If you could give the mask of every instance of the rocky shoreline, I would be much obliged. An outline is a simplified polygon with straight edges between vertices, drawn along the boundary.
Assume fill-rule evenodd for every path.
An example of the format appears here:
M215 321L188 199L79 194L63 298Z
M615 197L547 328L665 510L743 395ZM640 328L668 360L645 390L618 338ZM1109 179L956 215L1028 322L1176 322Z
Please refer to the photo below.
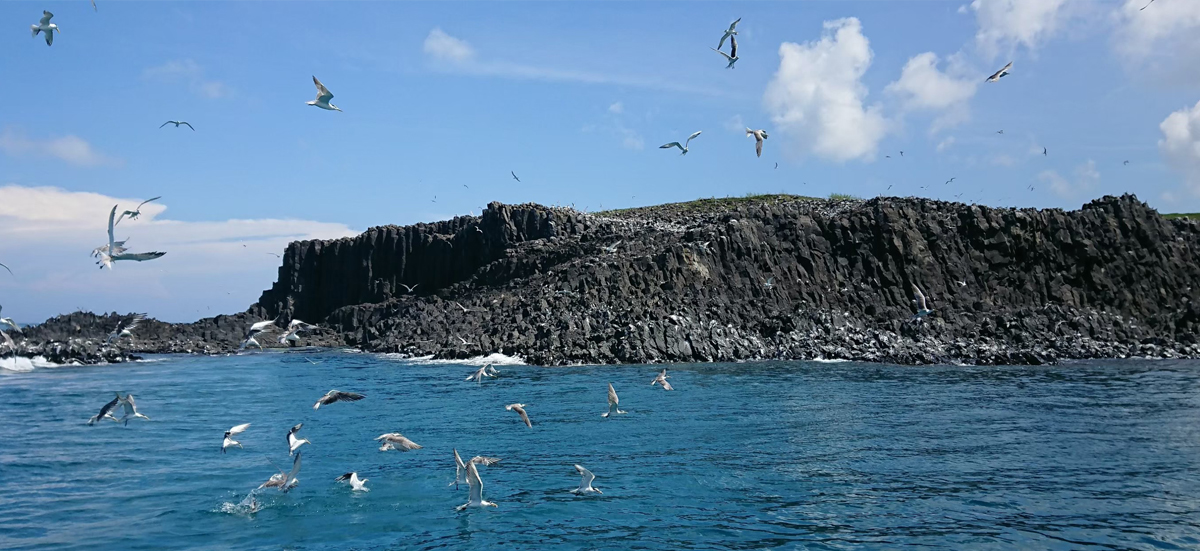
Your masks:
M836 201L788 196L718 199L591 214L563 208L493 203L479 216L418 225L376 227L350 239L293 242L285 253L277 281L246 312L183 324L144 322L133 341L114 347L99 346L119 317L79 313L54 318L14 336L25 350L74 350L87 359L145 353L227 353L236 349L251 322L299 318L323 327L299 344L354 347L367 351L458 359L501 352L540 365L729 361L773 359L839 359L906 364L1050 364L1066 359L1199 357L1200 223L1185 219L1167 220L1131 195L1097 199L1078 210L994 208L913 198ZM933 314L916 324L910 290L915 283L928 295Z

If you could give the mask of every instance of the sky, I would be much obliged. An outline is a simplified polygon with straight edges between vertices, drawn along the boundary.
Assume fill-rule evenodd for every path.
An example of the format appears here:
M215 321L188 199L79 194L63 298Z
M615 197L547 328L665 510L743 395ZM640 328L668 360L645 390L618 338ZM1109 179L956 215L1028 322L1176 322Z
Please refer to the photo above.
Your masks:
M2 314L28 324L71 310L142 312L173 322L245 310L277 277L280 255L289 241L353 236L372 226L430 221L479 212L489 201L566 205L590 211L753 193L922 196L999 206L1075 209L1101 195L1132 193L1164 212L1200 212L1200 0L1140 0L1052 0L709 2L362 2L124 1L47 1L0 1L0 76L7 92L0 113L0 260L15 273L0 275ZM115 203L128 210L154 195L138 220L123 220L116 232L134 252L166 250L161 259L98 270L89 252L106 242L107 214ZM738 17L738 61L733 69L713 50L726 27ZM45 8L62 30L50 47L27 31ZM322 79L343 113L304 105L315 97L312 75ZM657 147L701 130L686 156ZM761 159L746 126L769 132ZM983 80L1011 60L1011 74L992 84ZM187 120L197 129L158 127L166 120Z

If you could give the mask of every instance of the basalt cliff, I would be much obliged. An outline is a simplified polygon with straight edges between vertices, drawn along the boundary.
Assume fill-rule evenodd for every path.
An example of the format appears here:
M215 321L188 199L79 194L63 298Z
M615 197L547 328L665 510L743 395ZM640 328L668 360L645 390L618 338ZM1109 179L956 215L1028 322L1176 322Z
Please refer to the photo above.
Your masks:
M301 319L322 326L298 344L356 347L367 351L463 358L499 352L537 364L681 362L834 358L899 363L1038 364L1073 358L1200 356L1195 332L1200 326L1200 222L1167 219L1131 195L1099 198L1077 210L993 208L913 198L832 201L786 196L706 200L592 214L537 205L490 204L482 214L429 224L375 227L352 239L294 242L287 248L276 281L247 312L185 324L147 323L118 347L125 351L215 353L235 350L249 324L260 319ZM73 342L102 356L109 347L100 344L117 317L75 313L27 329L21 346L43 349ZM913 285L923 290L934 313L914 321ZM267 337L265 346L284 346Z

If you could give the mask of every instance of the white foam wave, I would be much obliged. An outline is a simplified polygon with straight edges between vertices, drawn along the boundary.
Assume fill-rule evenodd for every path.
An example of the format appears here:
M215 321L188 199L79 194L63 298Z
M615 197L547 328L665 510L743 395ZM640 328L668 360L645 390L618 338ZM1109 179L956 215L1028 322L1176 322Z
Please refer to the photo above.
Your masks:
M829 359L818 357L813 359L810 361L818 363L844 363L852 361L852 360L833 358L835 359Z
M480 356L464 359L435 359L431 356L421 356L415 357L394 353L377 354L381 358L410 364L435 365L459 365L482 366L488 364L499 366L520 366L527 365L521 356L510 356L498 353L493 353L486 356Z
M15 372L29 372L39 368L49 368L60 367L63 365L48 361L42 356L37 356L30 358L19 356L12 356L14 357L0 358L0 369Z

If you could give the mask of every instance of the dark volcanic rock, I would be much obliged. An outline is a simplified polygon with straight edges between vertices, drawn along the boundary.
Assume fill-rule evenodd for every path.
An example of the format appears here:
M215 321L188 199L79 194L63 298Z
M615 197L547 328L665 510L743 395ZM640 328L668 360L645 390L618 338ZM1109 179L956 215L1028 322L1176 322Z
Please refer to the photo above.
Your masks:
M304 343L357 346L366 350L461 357L500 351L539 364L837 358L902 363L1040 364L1067 358L1195 356L1199 350L1195 335L1200 319L1193 282L1200 281L1200 224L1186 220L1166 220L1132 196L1101 198L1076 211L992 208L920 199L879 198L867 201L830 201L785 197L697 202L597 214L533 205L491 204L481 217L461 217L440 223L373 228L356 238L291 243L276 282L247 313L182 325L146 324L132 350L221 352L236 346L248 324L261 319L303 319L329 328ZM921 323L911 323L911 285L922 287L936 312ZM78 338L62 320L29 330L30 339ZM75 322L91 339L102 338L117 322L111 315L93 328Z

